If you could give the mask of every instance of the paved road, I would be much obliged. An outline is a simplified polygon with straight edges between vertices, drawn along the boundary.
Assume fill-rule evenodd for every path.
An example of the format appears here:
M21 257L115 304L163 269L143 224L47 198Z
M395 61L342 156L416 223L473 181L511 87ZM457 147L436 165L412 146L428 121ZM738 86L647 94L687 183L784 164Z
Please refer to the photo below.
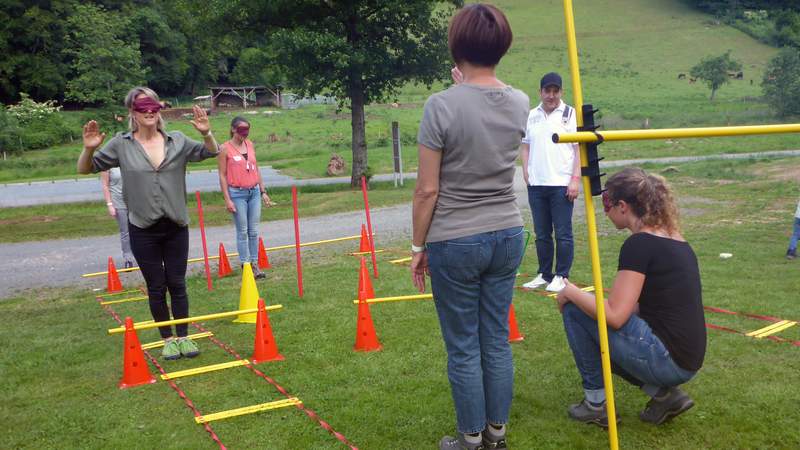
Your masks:
M0 185L0 208L6 207L64 203L84 201L102 201L102 193L99 180L95 177L75 179L5 184ZM601 162L601 167L614 167L646 163L646 162L670 164L712 159L744 159L756 157L777 157L800 156L800 150L713 155L622 160ZM268 166L262 169L262 177L268 186L280 186L349 183L350 177L338 177L296 180L291 177L283 175ZM187 175L187 192L201 191L206 192L219 190L217 170L190 171ZM380 181L393 181L393 175L377 175L374 179ZM416 173L406 174L406 178L414 179Z

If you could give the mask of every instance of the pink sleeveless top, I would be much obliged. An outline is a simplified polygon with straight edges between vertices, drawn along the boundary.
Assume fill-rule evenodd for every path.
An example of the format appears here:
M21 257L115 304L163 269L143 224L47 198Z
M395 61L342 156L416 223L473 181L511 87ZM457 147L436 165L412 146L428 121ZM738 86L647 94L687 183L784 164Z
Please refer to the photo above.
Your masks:
M225 142L222 146L226 154L226 178L228 186L239 188L251 188L257 185L259 180L257 163L253 145L250 140L245 140L245 144L247 148L247 159L238 151L230 141Z

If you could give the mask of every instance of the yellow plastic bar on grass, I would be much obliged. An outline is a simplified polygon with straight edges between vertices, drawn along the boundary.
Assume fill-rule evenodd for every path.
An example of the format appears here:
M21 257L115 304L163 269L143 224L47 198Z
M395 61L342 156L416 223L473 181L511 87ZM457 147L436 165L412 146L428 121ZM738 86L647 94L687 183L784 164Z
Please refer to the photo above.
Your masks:
M372 253L371 251L368 251L364 252L353 252L349 254L355 256L367 255ZM387 251L384 249L380 250L375 250L375 253L381 253Z
M164 374L160 375L162 380L167 380L179 378L201 374L216 371L223 370L228 368L244 366L250 363L246 358L242 360L239 360L194 368Z
M378 303L400 301L423 300L432 299L434 295L430 294L420 294L416 295L398 296L388 297L374 298L365 300L368 303ZM360 300L353 300L353 304L358 304Z
M394 260L390 260L389 263L396 264L401 264L412 261L412 257L405 257L403 258L396 259Z
M111 300L101 301L100 304L104 306L107 305L125 303L129 302L145 300L148 299L148 296L137 296L139 297L124 298L126 299Z
M302 402L296 397L292 397L288 399L249 406L211 414L194 417L197 424L201 424L217 420L244 415L274 409L302 404Z
M259 308L252 308L211 314L159 322L151 322L153 321L134 323L134 329L137 330L149 329L180 324L225 318L245 314L257 313ZM108 329L108 335L122 333L125 331L125 326ZM283 305L270 305L265 308L266 311L281 309Z
M97 294L96 297L99 298L103 298L121 295L126 294L130 294L136 292L140 292L138 293L144 292L140 289L134 289L132 290L127 290L118 292Z
M165 343L164 339L140 345L143 350L146 350L163 347ZM209 331L205 332L197 333L186 336L191 339L198 339L213 336L213 333Z
M631 130L620 130L598 131L597 134L601 135L604 141L622 141L685 138L714 137L772 134L787 133L795 133L800 132L800 124L782 124L778 125L761 125L718 127L659 129ZM596 142L600 139L594 132L576 132L574 133L555 133L552 137L554 143L585 143Z
M579 289L582 291L587 292L592 292L595 290L594 287L595 286L587 286ZM555 293L548 294L548 297L555 298L556 298L558 294L557 292Z
M772 335L789 328L797 324L797 322L786 320L781 320L783 321L776 322L760 329L747 333L746 335L751 337L758 338L763 338Z

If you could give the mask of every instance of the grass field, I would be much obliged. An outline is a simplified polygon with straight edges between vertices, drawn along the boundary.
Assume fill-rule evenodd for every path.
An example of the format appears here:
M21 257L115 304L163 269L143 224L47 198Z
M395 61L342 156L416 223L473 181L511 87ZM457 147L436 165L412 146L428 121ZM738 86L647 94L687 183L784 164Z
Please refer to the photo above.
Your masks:
M284 304L284 310L269 315L277 343L286 360L257 366L360 449L432 449L442 434L452 430L454 418L445 371L445 355L433 306L429 301L373 305L372 316L384 351L367 354L353 352L356 310L351 302L356 290L358 261L344 254L350 247L332 246L304 254L305 297L297 299L294 269L289 260L278 262L258 288L269 304ZM0 329L3 407L0 411L7 448L216 448L182 400L165 382L122 391L115 388L120 376L122 339L104 332L117 324L98 306L90 291L73 289L39 290L0 303L0 315L9 319ZM798 262L783 259L799 186L789 182L799 175L792 159L693 163L665 174L674 185L682 207L684 233L699 257L706 306L797 320ZM619 428L621 448L796 448L800 443L795 426L800 418L797 402L798 347L709 329L709 346L704 369L685 388L697 402L695 408L670 424L657 428L640 422L637 417L645 402L645 396L615 377L618 409L623 421ZM516 373L509 439L512 448L607 448L607 434L596 428L570 422L564 408L581 397L580 384L553 301L535 293L516 290L514 302L519 325L526 339L513 345ZM344 446L298 409L288 408L211 423L213 429L228 448L320 449ZM243 367L176 381L199 410L204 414L283 398L275 388ZM216 282L214 292L206 292L205 279L196 276L188 279L193 315L229 310L238 306L239 280L234 276ZM387 259L406 255L406 242L377 242L391 251L379 255L380 278L374 281L377 296L413 293L407 267L388 264ZM247 358L252 350L253 328L224 320L204 323L220 340ZM619 247L628 234L615 230L600 213L598 220L605 285L610 285ZM169 371L229 361L233 357L207 340L201 341L202 355L197 359L161 363ZM591 283L583 219L576 219L576 258L571 280L581 283ZM707 323L750 332L769 323L744 317L707 312ZM143 302L112 306L120 315L142 320L151 318ZM532 250L522 263L520 284L537 270ZM800 326L778 334L785 339L800 340ZM142 343L156 339L155 331L140 332ZM719 259L721 251L734 254L730 260ZM139 278L128 276L126 288Z
M777 120L761 98L760 82L766 63L777 50L759 43L743 33L725 25L715 25L709 16L698 13L677 0L581 0L574 3L585 102L601 107L604 129L639 129L647 121L652 128L773 123ZM294 177L323 177L330 154L339 153L350 165L350 112L330 106L310 106L268 114L263 110L252 110L252 134L260 161ZM557 70L564 75L567 102L572 97L564 34L563 9L559 0L542 0L534 4L520 0L497 1L507 14L515 34L514 44L498 69L499 78L529 94L535 107L539 79L546 71ZM408 172L416 168L415 136L425 98L443 87L437 84L430 92L422 86L409 85L397 96L398 108L387 104L372 104L366 111L369 164L375 173L392 172L390 122L399 121L401 130L404 166ZM795 134L778 136L623 143L601 146L601 152L609 159L618 159L800 148L800 139ZM75 162L80 151L79 143L32 152L0 162L0 182L75 176ZM693 84L678 79L678 73L685 73L704 56L722 54L728 50L743 63L744 78L723 86L714 102L708 102L709 90L700 82ZM223 138L234 112L223 112L211 118L218 137ZM196 135L187 121L173 121L168 128ZM205 161L189 168L214 167L215 161ZM274 132L279 142L268 143L266 138Z

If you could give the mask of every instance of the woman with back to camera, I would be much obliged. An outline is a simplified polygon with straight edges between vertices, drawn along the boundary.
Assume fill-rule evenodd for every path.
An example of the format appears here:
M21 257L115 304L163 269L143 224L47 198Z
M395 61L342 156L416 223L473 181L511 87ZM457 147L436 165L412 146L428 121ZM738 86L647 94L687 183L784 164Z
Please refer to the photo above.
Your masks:
M160 113L161 105L155 92L145 87L135 87L125 97L125 105L129 111L129 131L115 136L101 148L105 135L100 133L97 121L91 120L83 128L84 147L77 164L78 172L84 174L120 167L124 187L123 195L128 208L131 248L147 285L150 309L154 320L158 322L170 320L170 308L167 304L166 291L170 293L172 318L178 319L190 317L185 278L187 265L189 236L185 176L187 163L218 156L218 146L212 134L206 112L196 104L193 108L194 118L191 123L203 138L203 142L191 140L180 132L167 132ZM159 331L165 342L161 355L166 359L198 356L198 346L188 336L188 323L175 326L176 339L170 326L160 327Z
M695 402L678 387L693 378L702 366L706 349L706 334L701 292L701 281L696 255L681 234L678 222L678 211L670 188L665 179L637 168L627 168L609 178L603 197L604 212L617 229L628 229L631 233L620 249L617 275L605 304L612 371L640 388L651 398L639 416L642 421L659 425L691 408ZM582 379L584 399L568 408L568 416L575 420L607 427L608 422L600 356L595 297L568 282L557 298L568 342Z
M505 439L513 390L513 361L508 339L508 318L516 273L523 251L523 224L513 188L515 167L529 109L529 99L524 93L505 84L496 77L495 68L512 43L512 32L504 14L492 5L470 4L459 11L451 21L448 34L448 45L457 68L452 71L457 84L430 97L426 102L418 136L419 168L413 203L412 279L419 291L424 292L426 272L429 276L448 359L448 376L456 412L457 432L456 437L446 436L438 444L441 450L506 448Z
M231 121L231 139L220 146L220 153L218 157L218 170L220 185L225 201L227 210L232 214L236 230L237 247L241 264L250 263L255 278L265 278L265 274L258 269L258 229L261 213L261 201L268 207L274 205L267 194L256 159L253 143L248 138L251 124L245 119L238 116Z

